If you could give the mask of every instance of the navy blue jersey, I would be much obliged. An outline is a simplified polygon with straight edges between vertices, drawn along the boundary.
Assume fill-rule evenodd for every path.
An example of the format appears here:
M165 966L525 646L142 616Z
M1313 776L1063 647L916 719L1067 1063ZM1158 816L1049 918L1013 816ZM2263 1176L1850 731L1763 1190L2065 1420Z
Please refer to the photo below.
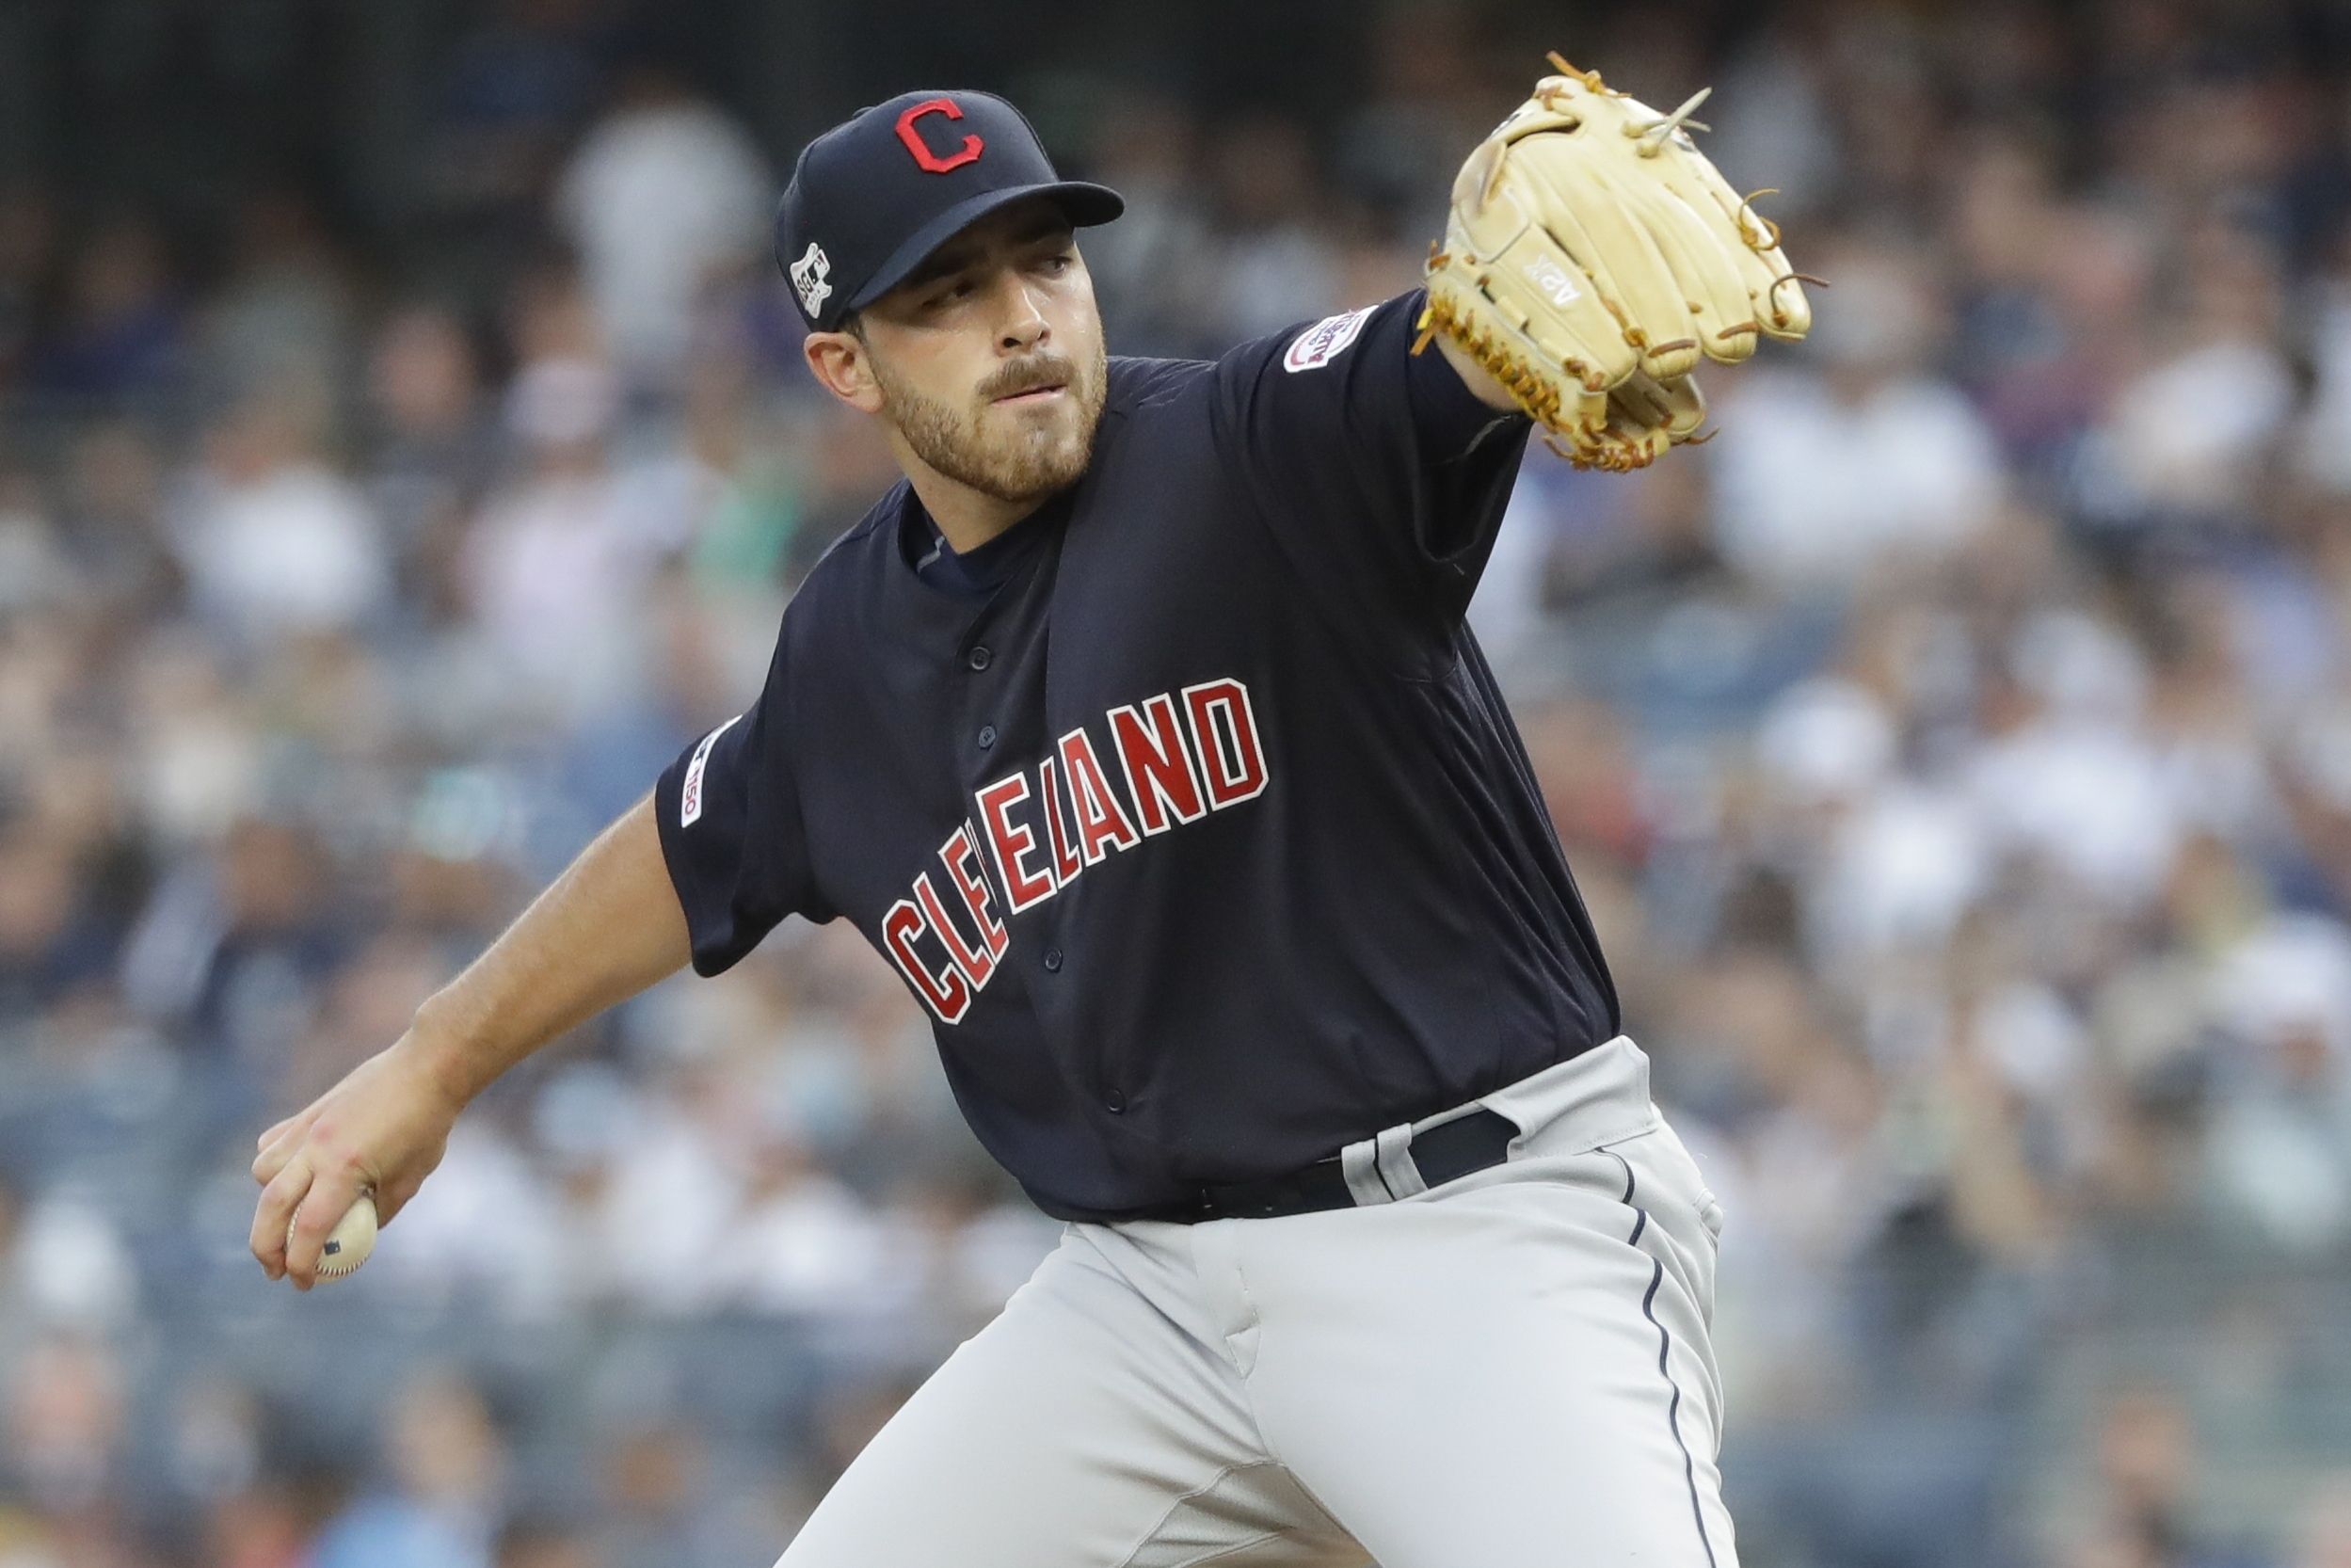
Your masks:
M766 687L751 708L680 755L656 791L662 842L704 975L727 969L788 915L853 920L927 1008L952 1087L978 1137L1049 1214L1095 1220L1185 1211L1195 1185L1285 1174L1375 1130L1462 1102L1607 1039L1619 1029L1615 994L1519 739L1464 616L1527 440L1527 422L1479 405L1437 354L1409 357L1419 294L1249 344L1212 362L1114 359L1091 463L1081 481L979 551L953 558L904 482L826 552L786 610Z

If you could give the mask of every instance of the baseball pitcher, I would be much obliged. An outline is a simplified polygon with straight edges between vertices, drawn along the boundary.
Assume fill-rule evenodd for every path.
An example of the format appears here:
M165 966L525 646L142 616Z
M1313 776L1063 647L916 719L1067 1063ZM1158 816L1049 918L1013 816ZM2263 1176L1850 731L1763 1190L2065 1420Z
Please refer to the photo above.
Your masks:
M390 1048L261 1141L252 1248L267 1273L311 1287L327 1230L364 1191L390 1222L438 1161L461 1107L542 1042L682 967L723 972L788 916L853 921L929 1014L944 1070L977 1136L1064 1230L1057 1251L873 1439L782 1557L780 1568L1177 1568L1203 1563L1734 1568L1717 1466L1723 1411L1708 1335L1720 1209L1659 1111L1519 738L1464 617L1530 432L1588 466L1637 468L1701 432L1695 368L1806 330L1807 301L1770 229L1695 150L1689 110L1658 113L1561 62L1464 165L1423 288L1193 362L1110 357L1077 232L1120 216L1112 190L1059 178L1024 117L984 91L913 91L858 113L802 152L776 217L776 258L807 324L806 364L824 390L877 422L905 475L816 565L783 616L765 686L744 712L693 744Z

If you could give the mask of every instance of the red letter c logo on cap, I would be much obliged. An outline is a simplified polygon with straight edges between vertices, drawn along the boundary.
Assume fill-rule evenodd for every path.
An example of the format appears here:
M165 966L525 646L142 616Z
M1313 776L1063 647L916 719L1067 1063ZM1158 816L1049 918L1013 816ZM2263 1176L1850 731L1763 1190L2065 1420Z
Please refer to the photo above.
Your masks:
M957 121L964 118L963 111L952 99L940 97L911 105L896 120L897 134L921 168L930 172L943 173L980 158L984 143L977 134L967 134L959 150L943 157L934 152L916 129L916 121L928 115L937 114Z

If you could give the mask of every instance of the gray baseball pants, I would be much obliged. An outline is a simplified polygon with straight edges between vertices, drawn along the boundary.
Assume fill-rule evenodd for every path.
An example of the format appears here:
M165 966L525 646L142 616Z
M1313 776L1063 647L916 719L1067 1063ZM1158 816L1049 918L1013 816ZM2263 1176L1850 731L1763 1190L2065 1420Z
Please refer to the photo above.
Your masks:
M1708 1335L1721 1213L1692 1160L1649 1097L1648 1058L1623 1036L1478 1100L1520 1128L1506 1162L1428 1190L1412 1163L1406 1128L1392 1129L1345 1151L1356 1208L1273 1219L1068 1224L1060 1244L991 1324L961 1346L886 1426L821 1503L777 1568L1332 1568L1375 1561L1383 1568L1736 1568L1732 1524L1719 1496L1720 1389ZM1421 1131L1473 1109L1466 1105L1415 1125Z

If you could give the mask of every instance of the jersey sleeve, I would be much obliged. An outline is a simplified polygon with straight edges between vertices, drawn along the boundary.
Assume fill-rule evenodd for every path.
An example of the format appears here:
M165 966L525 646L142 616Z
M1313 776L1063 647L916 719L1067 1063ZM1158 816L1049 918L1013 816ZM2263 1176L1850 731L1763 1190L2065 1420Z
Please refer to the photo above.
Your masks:
M701 737L664 770L655 788L655 807L664 861L688 921L695 970L705 977L720 973L746 955L779 921L795 913L821 922L834 918L813 886L785 717L784 656L780 646L766 685L754 706Z
M1220 440L1259 514L1309 582L1333 584L1355 608L1452 626L1465 613L1508 501L1531 424L1523 415L1491 409L1472 394L1439 351L1410 354L1425 297L1418 290L1376 306L1293 328L1232 350L1218 364L1217 414Z

